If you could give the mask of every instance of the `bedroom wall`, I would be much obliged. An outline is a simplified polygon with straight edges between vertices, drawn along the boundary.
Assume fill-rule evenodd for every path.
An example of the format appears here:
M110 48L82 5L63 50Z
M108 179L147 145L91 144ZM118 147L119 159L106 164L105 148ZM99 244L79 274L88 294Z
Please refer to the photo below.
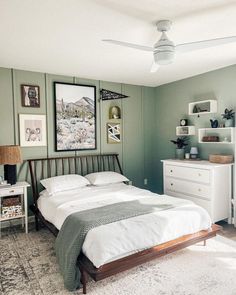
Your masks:
M45 147L22 147L22 153L24 159L39 157L71 155L77 154L113 152L119 153L120 159L125 175L137 186L155 190L155 179L153 171L154 154L155 148L153 142L153 132L155 124L155 101L156 97L155 88L115 83L103 81L83 79L76 77L60 76L51 74L11 69L0 68L0 145L15 144L19 144L19 114L45 114L47 122L47 139L48 145ZM54 133L54 106L53 83L55 81L95 85L97 90L97 150L78 152L55 152ZM109 120L108 113L109 107L116 104L120 105L122 113L122 142L119 144L107 144L106 125ZM25 84L40 85L40 108L26 108L21 106L21 100L20 85ZM130 97L121 100L109 101L99 101L99 89L104 88L112 91L124 93ZM19 179L29 179L27 165L23 164L20 168L19 175ZM148 184L144 187L144 178L148 178ZM0 166L0 175L3 175L3 166Z
M162 184L163 182L161 159L175 158L175 146L169 141L176 138L175 131L176 126L178 126L181 118L187 118L190 125L196 125L196 133L198 128L210 127L210 119L214 118L220 120L222 123L221 114L225 108L234 108L236 111L236 65L234 65L186 79L160 86L156 88L156 156L155 161L157 185L157 191L162 194L163 190ZM202 115L198 118L197 116L188 116L188 103L207 99L217 99L218 103L218 114ZM190 136L190 146L198 146L200 153L201 159L208 159L209 153L234 153L234 145L208 143L206 144L197 144L197 135L194 136ZM189 146L187 150L191 149Z

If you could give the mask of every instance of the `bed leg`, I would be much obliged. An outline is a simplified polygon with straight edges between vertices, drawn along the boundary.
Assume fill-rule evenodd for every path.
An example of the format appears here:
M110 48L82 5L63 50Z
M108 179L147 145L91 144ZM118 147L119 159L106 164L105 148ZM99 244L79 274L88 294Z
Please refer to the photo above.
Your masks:
M203 241L203 246L206 246L206 240Z
M83 268L79 271L81 271L81 280L83 287L83 294L87 294L87 290L86 285L88 277L88 274L87 273Z
M38 218L35 214L35 225L36 231L39 231L39 223Z

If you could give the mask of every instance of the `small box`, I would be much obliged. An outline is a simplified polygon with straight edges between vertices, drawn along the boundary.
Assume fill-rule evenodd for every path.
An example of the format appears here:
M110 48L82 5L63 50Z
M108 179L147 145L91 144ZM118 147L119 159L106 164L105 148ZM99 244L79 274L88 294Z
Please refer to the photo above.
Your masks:
M203 135L202 142L219 142L219 136L204 136Z
M215 154L210 154L209 157L209 161L212 163L226 164L233 163L234 161L233 155L229 155L217 154L219 155Z

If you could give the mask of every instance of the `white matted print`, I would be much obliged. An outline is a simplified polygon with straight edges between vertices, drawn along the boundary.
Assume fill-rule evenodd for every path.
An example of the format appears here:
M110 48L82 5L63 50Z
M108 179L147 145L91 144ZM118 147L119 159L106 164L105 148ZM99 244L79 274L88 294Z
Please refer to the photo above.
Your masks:
M121 141L121 127L120 123L107 123L107 139L108 143L120 143Z
M46 116L44 115L35 115L21 114L19 115L20 127L20 145L23 146L28 147L41 146L45 146L47 145L46 132Z

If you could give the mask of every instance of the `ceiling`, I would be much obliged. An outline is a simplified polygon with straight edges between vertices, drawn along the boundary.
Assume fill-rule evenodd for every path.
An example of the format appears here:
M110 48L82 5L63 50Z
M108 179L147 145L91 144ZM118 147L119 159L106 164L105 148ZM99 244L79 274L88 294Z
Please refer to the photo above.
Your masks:
M218 0L191 1L187 0L68 0L10 0L0 0L0 66L88 78L133 84L155 86L171 82L230 65L236 64L236 44L233 43L209 49L205 49L177 56L173 64L163 67L156 73L150 73L150 68L153 60L152 53L122 47L104 43L101 39L113 39L152 46L160 36L155 27L156 20L169 19L174 23L168 35L176 44L214 38L236 35L236 1Z

